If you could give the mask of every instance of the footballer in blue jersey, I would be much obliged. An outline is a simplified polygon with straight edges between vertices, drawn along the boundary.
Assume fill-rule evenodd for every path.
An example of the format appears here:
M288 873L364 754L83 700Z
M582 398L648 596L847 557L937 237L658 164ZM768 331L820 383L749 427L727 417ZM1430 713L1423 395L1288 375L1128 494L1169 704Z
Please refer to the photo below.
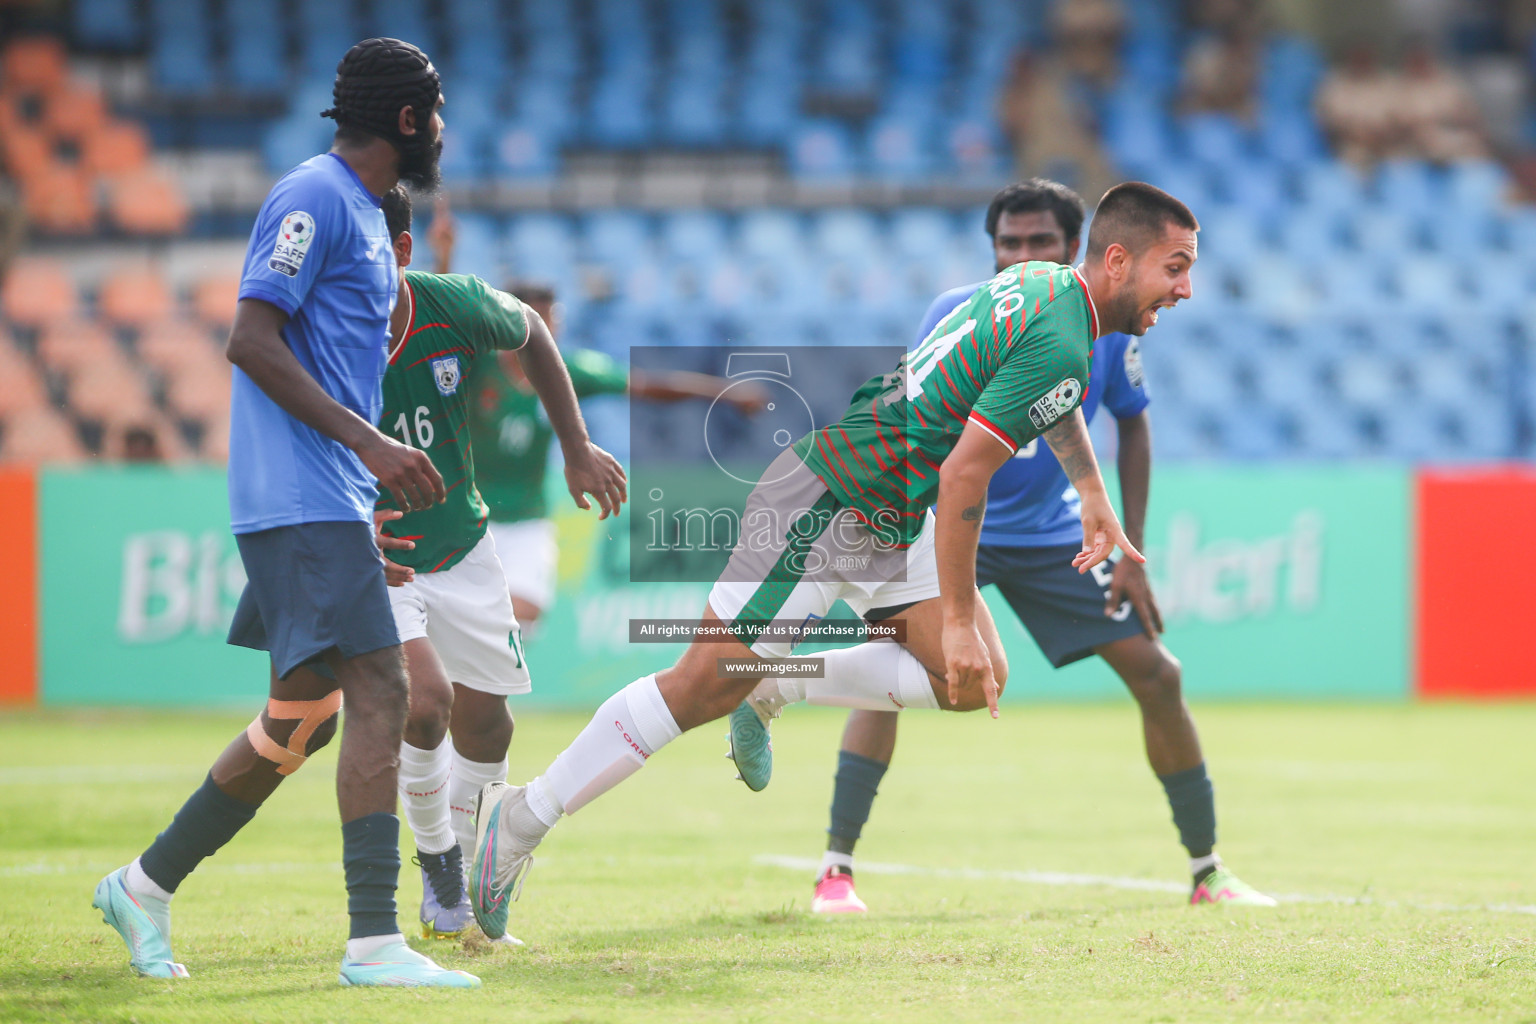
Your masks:
M1162 620L1142 566L1130 558L1101 564L1082 575L1071 564L1082 539L1078 498L1050 447L1032 441L993 475L989 486L976 563L976 586L995 585L1053 665L1059 667L1097 653L1122 677L1141 709L1148 760L1165 789L1182 842L1190 857L1193 903L1218 902L1272 906L1274 901L1241 881L1222 865L1215 852L1215 800L1192 719L1181 693L1181 666L1161 642ZM812 910L824 913L858 913L866 909L853 887L853 851L895 747L897 713L855 709L845 729L834 788L828 848L818 874ZM1082 412L1087 421L1103 406L1116 418L1119 436L1118 464L1125 530L1133 545L1141 546L1149 488L1151 457L1148 397L1137 337L1110 333L1095 343ZM1084 216L1083 200L1060 183L1036 179L1005 188L992 201L984 224L993 244L997 272L1024 261L1069 262L1078 251ZM932 303L917 334L918 342L980 285L951 289Z
M94 903L127 943L133 970L151 977L186 977L170 945L170 901L187 874L236 835L280 782L333 736L343 696L349 709L336 778L351 931L338 975L342 985L478 987L474 976L441 968L406 945L396 920L395 893L400 869L396 779L409 690L374 530L373 507L381 483L404 509L424 508L445 498L444 483L427 455L376 430L398 273L380 202L402 180L428 189L436 184L442 132L440 77L425 53L400 39L374 38L353 46L338 65L331 116L337 123L333 148L285 174L268 195L252 229L227 356L233 364L229 485L232 524L248 579L231 624L228 642L269 652L269 701L261 714L225 748L203 783L138 859L100 881Z

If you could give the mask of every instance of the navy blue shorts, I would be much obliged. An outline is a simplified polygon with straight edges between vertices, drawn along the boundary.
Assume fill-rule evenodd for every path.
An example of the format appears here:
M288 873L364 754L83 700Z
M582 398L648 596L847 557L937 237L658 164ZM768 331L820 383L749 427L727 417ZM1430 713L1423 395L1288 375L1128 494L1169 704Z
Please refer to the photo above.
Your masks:
M284 678L296 668L315 662L333 648L345 659L400 644L387 592L382 561L371 525L360 521L303 523L235 536L248 579L231 622L227 643L269 652L278 678Z
M1071 563L1080 548L1078 544L1043 547L1010 547L983 545L978 548L976 568L977 587L995 584L1052 665L1059 668L1092 655L1095 647L1144 632L1129 601L1123 602L1112 617L1103 614L1114 565L1107 561L1082 574Z

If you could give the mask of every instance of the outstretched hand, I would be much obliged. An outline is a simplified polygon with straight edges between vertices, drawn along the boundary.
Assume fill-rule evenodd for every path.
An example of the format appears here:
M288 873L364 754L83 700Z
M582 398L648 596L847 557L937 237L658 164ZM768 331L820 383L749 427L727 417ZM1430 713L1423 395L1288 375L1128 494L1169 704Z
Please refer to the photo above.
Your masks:
M1083 548L1073 559L1073 565L1081 574L1107 559L1117 546L1135 563L1145 563L1145 558L1130 542L1106 497L1100 494L1083 496L1081 517L1083 532Z
M596 500L600 508L599 521L618 514L621 506L627 499L627 478L621 465L612 455L589 441L584 450L566 454L565 474L569 492L578 507L585 510L593 507L586 495Z

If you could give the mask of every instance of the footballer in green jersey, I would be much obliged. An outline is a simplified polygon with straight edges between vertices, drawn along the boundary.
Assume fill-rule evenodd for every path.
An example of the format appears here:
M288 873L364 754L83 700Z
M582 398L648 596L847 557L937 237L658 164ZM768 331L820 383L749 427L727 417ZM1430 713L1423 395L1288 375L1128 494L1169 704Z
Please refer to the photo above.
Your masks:
M406 819L414 834L424 887L420 918L425 937L453 937L463 932L471 917L464 886L464 851L473 843L473 797L484 783L504 779L512 726L506 695L528 692L531 684L494 539L487 535L488 510L477 486L475 453L469 426L472 368L504 351L522 350L530 385L548 411L551 433L560 437L572 496L583 507L590 492L608 516L625 499L624 473L615 460L588 440L570 378L545 324L521 300L471 276L429 274L405 270L411 261L410 194L395 188L382 203L400 272L399 295L391 320L380 429L427 453L445 482L447 501L424 509L402 511L387 495L378 501L379 544L386 549L390 601L410 677L410 712L400 753L399 788Z
M695 639L672 667L631 682L603 704L590 723L544 772L524 787L488 786L480 795L471 899L481 922L504 910L536 847L553 824L619 784L682 732L730 714L732 755L741 770L762 780L769 754L767 721L745 699L767 677L778 681L768 717L798 700L854 708L996 709L1007 668L996 630L975 586L976 553L989 479L1029 437L1043 436L1081 496L1083 546L1073 565L1085 572L1119 548L1139 561L1107 497L1078 404L1087 381L1087 352L1098 334L1116 331L1140 335L1156 323L1158 311L1190 296L1198 221L1182 202L1149 184L1125 183L1104 194L1092 223L1085 262L1078 271L1027 263L997 277L899 366L863 387L841 422L802 439L771 463L748 498L737 546L711 593ZM784 665L806 622L825 616L839 599L892 635ZM935 508L911 517L912 505L936 498ZM884 463L858 463L877 448Z

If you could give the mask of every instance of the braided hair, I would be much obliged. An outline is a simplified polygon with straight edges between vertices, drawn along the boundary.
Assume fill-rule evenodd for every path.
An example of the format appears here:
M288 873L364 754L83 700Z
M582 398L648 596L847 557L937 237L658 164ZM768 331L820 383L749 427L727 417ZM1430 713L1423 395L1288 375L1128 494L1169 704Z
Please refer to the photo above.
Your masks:
M426 128L440 98L440 77L425 53L415 45L393 38L370 38L353 46L338 64L333 90L334 107L322 112L321 116L333 118L341 128L359 131L385 139L404 154L426 151L432 144ZM408 137L399 131L399 111L406 105L414 109L418 130Z

